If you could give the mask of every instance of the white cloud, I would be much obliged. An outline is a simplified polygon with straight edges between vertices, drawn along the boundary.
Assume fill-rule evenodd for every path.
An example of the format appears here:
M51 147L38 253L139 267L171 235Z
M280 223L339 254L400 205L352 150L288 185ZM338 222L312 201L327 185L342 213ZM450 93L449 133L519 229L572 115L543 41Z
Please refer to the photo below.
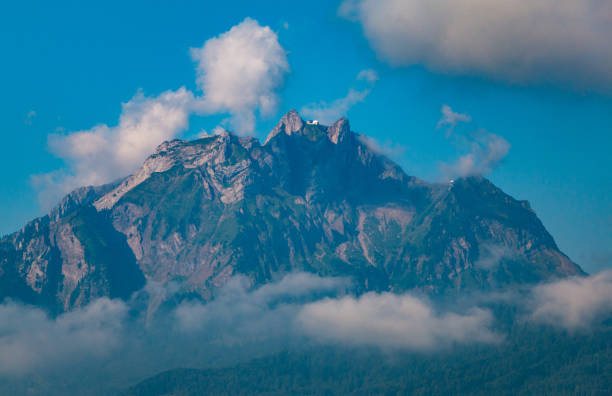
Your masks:
M485 131L480 131L474 135L467 138L470 152L459 157L457 161L451 164L442 164L441 169L445 176L449 178L464 177L479 175L486 175L494 170L508 153L511 145L501 136Z
M191 48L191 56L197 63L197 81L204 94L200 103L202 112L227 112L232 115L231 124L239 133L251 133L254 128L256 109L263 115L269 114L275 109L278 101L277 90L282 84L289 67L285 51L278 41L277 35L268 27L262 27L254 19L246 18L243 22L233 27L227 32L206 41L202 48Z
M349 279L324 277L306 273L295 273L255 288L251 279L239 275L215 293L214 299L206 303L199 301L181 301L181 294L191 291L191 286L178 282L163 284L150 282L127 302L102 298L86 306L53 318L48 316L40 309L10 302L0 303L0 381L16 381L24 386L16 394L26 393L30 378L61 394L84 394L95 388L102 394L108 394L160 372L182 366L229 365L282 351L300 350L322 340L338 345L345 343L344 339L332 337L322 339L320 334L340 335L348 331L348 343L355 345L377 345L395 348L427 351L457 343L480 342L494 342L499 338L488 329L489 313L480 309L468 310L463 314L435 312L427 302L404 296L381 295L377 304L364 308L365 298L353 298L360 318L351 323L338 323L355 311L342 311L336 316L333 311L322 321L312 315L314 307L342 307L346 299L341 298L351 287ZM380 341L381 335L389 341ZM174 309L171 303L179 303Z
M489 328L494 318L489 311L478 308L474 308L463 314L450 312L442 313L436 312L432 306L425 301L413 296L388 293L379 294L369 293L357 298L349 296L338 299L326 299L305 305L297 319L306 333L324 342L329 342L353 345L371 345L383 347L396 347L414 350L429 350L449 346L456 343L468 343L475 342L490 343L499 341L500 337Z
M570 330L584 329L589 327L598 319L611 317L612 311L612 270L607 270L591 276L569 278L550 283L537 286L532 291L532 311L531 318L536 321L566 328Z
M53 133L49 135L49 147L54 154L66 162L67 167L47 174L32 175L32 182L39 190L39 199L45 208L49 207L70 190L85 185L97 185L107 183L130 174L164 141L176 138L187 129L190 115L196 114L231 113L230 123L240 132L253 132L256 109L261 114L269 114L275 107L278 100L276 92L289 68L284 50L278 42L277 35L268 27L262 27L254 20L248 18L227 32L205 42L203 48L193 48L190 53L197 62L197 81L204 95L196 98L193 93L183 88L173 91L169 90L155 97L146 97L140 92L127 102L122 104L122 112L117 126L101 124L90 129L67 133ZM28 114L27 123L36 115L33 111Z
M501 80L516 83L559 83L581 89L608 90L612 88L612 47L609 42L612 35L612 2L599 0L435 0L345 0L339 8L340 15L360 23L373 48L381 58L396 66L423 64L433 70L458 74L481 74Z
M140 91L130 101L122 104L122 110L118 124L112 127L104 124L98 125L90 129L66 134L51 133L48 140L51 151L66 162L69 168L44 175L33 176L34 183L43 190L43 194L56 199L62 194L78 186L103 184L127 175L136 169L154 150L161 142L174 138L188 127L188 121L194 102L193 93L183 88L176 91L167 91L155 97L145 97Z
M370 83L374 83L379 80L379 78L378 74L375 70L371 69L366 69L361 71L360 71L357 76L358 81L359 80L364 80Z
M310 273L294 273L286 275L279 281L265 284L253 292L253 298L256 300L269 302L277 299L280 297L284 298L288 297L293 298L311 294L323 291L330 291L342 289L349 285L348 279L337 277L323 277Z
M83 307L53 318L38 308L8 301L0 304L0 379L35 374L39 376L58 375L64 380L95 372L95 376L74 383L78 388L89 388L92 382L107 386L107 382L134 381L134 374L140 378L185 364L196 365L206 361L214 361L217 356L230 354L235 344L240 351L233 351L234 357L255 351L272 352L276 344L280 348L287 347L293 339L303 341L303 334L294 327L295 318L303 303L344 292L350 284L346 278L322 277L307 273L294 273L259 287L252 287L252 280L242 276L234 277L216 293L214 300L207 303L199 301L183 301L176 308L168 310L161 308L153 314L163 301L172 301L186 291L183 284L174 281L164 284L149 282L127 302L105 298L98 299ZM75 391L69 394L83 394Z
M548 323L572 330L584 328L612 314L612 271L590 277L566 279L528 289L458 296L444 308L414 294L370 293L357 297L344 294L351 288L348 280L343 278L327 278L305 273L293 274L259 287L253 287L252 280L242 276L232 278L208 303L183 301L174 309L161 309L153 316L147 308L151 302L157 307L162 300L177 301L185 285L173 282L164 285L150 282L127 303L103 298L74 311L50 319L41 309L8 302L0 305L0 379L32 374L58 384L76 378L74 394L82 394L85 389L98 386L106 390L110 384L128 383L177 366L215 364L228 357L245 359L308 345L312 342L336 345L375 346L385 349L429 352L459 344L494 343L503 340L503 334L494 331L494 318L490 310L481 307L500 303L515 306L537 323Z
M309 104L301 108L300 113L307 118L319 120L321 123L330 124L346 115L349 109L358 103L363 102L370 92L370 89L367 89L359 91L351 88L345 97L337 99L330 103L322 102Z
M457 124L462 123L468 123L472 121L471 116L453 111L451 107L445 104L441 107L442 116L437 125L437 129L446 126L447 128L447 136L451 134Z
M55 319L50 318L40 309L9 302L0 305L0 375L23 374L42 367L53 367L59 364L74 364L82 360L104 357L114 352L121 343L122 322L127 314L127 306L119 301L102 298L81 309L66 313Z
M462 142L468 146L469 152L461 156L452 164L442 163L440 168L443 174L448 178L465 177L479 175L485 175L493 171L506 156L510 148L510 144L502 137L493 133L481 129L469 135L461 135L456 137ZM453 111L451 107L447 105L443 105L441 109L442 116L436 127L448 126L446 137L450 137L455 126L461 123L468 123L472 121L471 116Z
M212 301L206 304L198 302L187 302L180 305L175 312L176 326L179 331L192 334L204 330L210 337L220 334L225 338L233 338L256 337L265 338L270 336L271 332L278 336L282 334L286 336L288 331L293 330L287 326L293 319L300 306L299 302L305 299L310 299L322 293L326 295L344 290L348 284L347 279L339 278L321 277L308 273L298 273L287 275L278 281L266 284L251 291L249 278L241 276L235 276L221 289L218 296Z
M51 318L40 309L11 302L0 303L0 381L9 378L35 378L64 394L82 394L95 387L105 394L159 372L181 366L200 366L249 360L257 356L309 346L312 342L356 346L374 346L389 350L404 350L430 352L460 344L496 343L504 337L494 330L494 318L490 311L479 307L501 303L516 307L538 323L548 323L572 330L585 328L612 314L612 270L592 277L566 279L528 289L458 296L443 309L421 297L388 293L341 297L350 289L350 283L345 278L327 278L305 273L293 274L259 287L253 287L252 280L241 276L232 278L208 303L183 301L175 308L162 308L153 316L149 310L152 302L156 308L162 300L179 302L181 293L191 290L188 285L172 281L165 285L150 282L127 302L102 298L82 308Z

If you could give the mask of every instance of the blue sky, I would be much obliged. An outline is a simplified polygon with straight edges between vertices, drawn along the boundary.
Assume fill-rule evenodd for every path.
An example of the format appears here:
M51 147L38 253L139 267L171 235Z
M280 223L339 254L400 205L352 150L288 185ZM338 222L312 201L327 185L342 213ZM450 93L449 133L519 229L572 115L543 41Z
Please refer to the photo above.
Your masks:
M420 3L416 0L406 2L359 0L355 1L263 2L241 1L211 2L108 2L86 5L75 2L21 2L3 6L0 15L0 42L4 58L0 64L2 135L0 150L0 234L11 233L33 218L44 213L58 196L45 194L35 175L55 174L75 168L59 147L50 150L49 135L64 136L102 124L117 126L124 104L139 94L151 98L183 88L197 96L206 95L197 79L198 62L189 48L202 48L204 43L250 18L276 33L279 47L286 53L287 71L280 64L268 90L278 101L265 111L255 106L255 123L244 131L263 139L288 109L328 109L335 100L346 98L350 89L363 94L360 101L328 113L348 115L353 129L376 139L408 173L432 181L444 180L441 164L450 164L473 151L478 136L497 136L510 144L507 156L500 155L484 174L513 197L528 200L564 252L590 272L612 266L612 78L605 69L612 69L610 50L597 47L610 42L607 28L596 29L589 35L551 31L544 44L525 39L518 28L507 33L495 10L462 13L471 27L474 20L490 18L501 31L484 32L474 41L461 25L449 27L446 13L422 15L423 27L410 19L384 15L396 4ZM230 129L239 125L228 119L228 110L220 109L189 113L189 127L179 128L176 136L189 137L222 125ZM471 123L458 123L448 137L447 127L437 128L443 104L471 118ZM601 20L589 21L589 26L612 20L612 7L599 11ZM375 70L377 81L356 78L362 70ZM588 50L571 53L568 39ZM565 26L562 19L544 21L543 26ZM519 20L533 23L531 15L518 15ZM444 27L447 39L435 41ZM399 10L413 16L415 9ZM567 12L574 16L582 11L573 9ZM602 3L588 0L586 6ZM379 17L390 22L381 26Z

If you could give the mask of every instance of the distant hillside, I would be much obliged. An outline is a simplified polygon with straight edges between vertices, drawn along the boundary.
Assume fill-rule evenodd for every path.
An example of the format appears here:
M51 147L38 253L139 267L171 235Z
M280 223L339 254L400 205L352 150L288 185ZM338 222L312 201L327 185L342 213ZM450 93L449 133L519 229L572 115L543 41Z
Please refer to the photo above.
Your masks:
M573 336L543 328L515 328L508 341L497 347L459 348L450 353L439 352L432 355L420 355L359 350L321 349L300 353L285 353L257 360L231 368L201 370L179 369L165 372L144 381L125 392L122 396L152 396L171 395L175 396L220 395L609 395L612 388L612 326L593 333Z

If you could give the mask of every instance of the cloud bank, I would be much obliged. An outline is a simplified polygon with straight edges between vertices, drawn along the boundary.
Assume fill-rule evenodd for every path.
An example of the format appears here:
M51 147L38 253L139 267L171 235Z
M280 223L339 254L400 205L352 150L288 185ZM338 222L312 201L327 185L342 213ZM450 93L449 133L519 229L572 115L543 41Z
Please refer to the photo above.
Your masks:
M499 80L520 84L539 83L555 83L581 89L612 90L612 47L609 42L612 32L612 2L599 0L535 0L531 1L515 0L352 0L344 0L339 9L339 15L361 24L366 37L379 57L392 65L403 66L422 64L433 70L447 73L483 75Z
M563 327L571 331L576 330L583 330L589 328L599 319L609 317L612 312L612 270L608 270L592 276L571 278L537 286L533 290L531 319L535 321Z
M512 290L505 294L488 293L474 298L465 297L444 305L413 294L371 293L359 296L350 295L351 284L346 278L327 278L305 273L290 274L272 283L255 288L247 277L235 277L219 291L211 302L180 300L181 284L173 282L166 285L150 283L127 302L102 298L82 308L51 318L40 309L11 302L0 303L0 387L8 382L23 384L24 393L31 381L38 381L57 394L83 394L97 388L100 394L109 394L161 371L178 367L232 366L259 356L320 345L380 348L385 351L432 353L449 349L456 345L484 345L504 342L505 333L495 320L488 306L501 303L518 307L519 316L536 325L544 323L572 331L591 329L599 321L612 316L612 271L589 277L567 279L533 287L524 291ZM151 301L160 309L152 317L147 310ZM162 307L158 305L160 296L175 303Z
M159 304L163 301L175 301L181 292L181 283L169 282L166 286L151 281L128 301L99 299L82 308L52 318L38 308L9 301L0 304L0 379L32 375L64 374L78 379L80 374L92 372L96 374L87 381L128 380L134 375L147 376L165 369L187 365L197 366L221 359L230 362L237 358L248 358L257 353L267 353L292 345L293 339L303 341L303 335L293 325L296 316L304 303L326 297L334 297L348 289L351 283L345 278L323 277L305 273L288 274L276 282L253 288L249 279L243 276L234 277L219 291L214 300L207 303L197 300L180 301L167 310ZM149 311L151 307L159 311L155 314Z
M101 359L115 352L123 340L122 327L127 314L127 308L124 303L102 298L83 308L62 315L55 319L49 318L42 310L11 302L0 305L0 375L19 375L43 368L49 368L59 364L74 364L81 361Z
M232 278L212 302L205 304L198 302L188 302L181 305L174 311L175 327L180 333L193 334L204 331L208 336L222 336L227 340L264 339L272 334L288 336L286 332L292 330L289 326L302 303L317 297L334 295L344 290L350 285L345 278L325 278L307 273L289 274L277 282L264 285L254 290L250 290L248 278L239 276Z
M370 345L422 351L446 347L456 343L490 343L499 341L500 337L490 329L493 318L490 312L476 307L464 314L450 312L438 313L426 301L410 295L382 294L369 293L359 297L348 296L338 299L327 299L307 304L302 310L298 318L306 333L325 342L355 345Z
M182 285L172 282L165 286L151 282L128 302L102 298L83 308L51 318L40 309L10 302L0 304L0 378L50 372L77 365L85 371L96 366L96 380L104 381L104 377L119 378L137 371L143 376L176 366L197 365L237 356L247 358L254 353L268 353L290 347L307 345L312 341L346 345L372 345L385 348L424 351L448 347L456 343L487 343L499 341L499 336L491 330L492 316L488 310L474 307L461 313L436 309L431 302L415 296L371 293L358 297L348 296L352 284L345 278L322 277L306 273L288 274L276 282L253 288L248 278L241 276L233 277L208 304L197 300L181 301L169 310L161 308L159 300L174 301ZM151 305L159 309L155 316L148 311ZM102 362L111 362L107 368Z

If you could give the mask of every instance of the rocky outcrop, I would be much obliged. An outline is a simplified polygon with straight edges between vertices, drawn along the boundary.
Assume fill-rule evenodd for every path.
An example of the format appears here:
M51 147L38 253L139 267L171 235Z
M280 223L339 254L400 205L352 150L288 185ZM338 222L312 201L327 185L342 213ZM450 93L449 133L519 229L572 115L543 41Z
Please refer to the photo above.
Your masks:
M290 110L286 115L282 117L280 121L277 125L268 136L265 142L267 144L271 139L279 134L291 135L297 132L303 131L305 125L303 121L299 115L296 110Z

